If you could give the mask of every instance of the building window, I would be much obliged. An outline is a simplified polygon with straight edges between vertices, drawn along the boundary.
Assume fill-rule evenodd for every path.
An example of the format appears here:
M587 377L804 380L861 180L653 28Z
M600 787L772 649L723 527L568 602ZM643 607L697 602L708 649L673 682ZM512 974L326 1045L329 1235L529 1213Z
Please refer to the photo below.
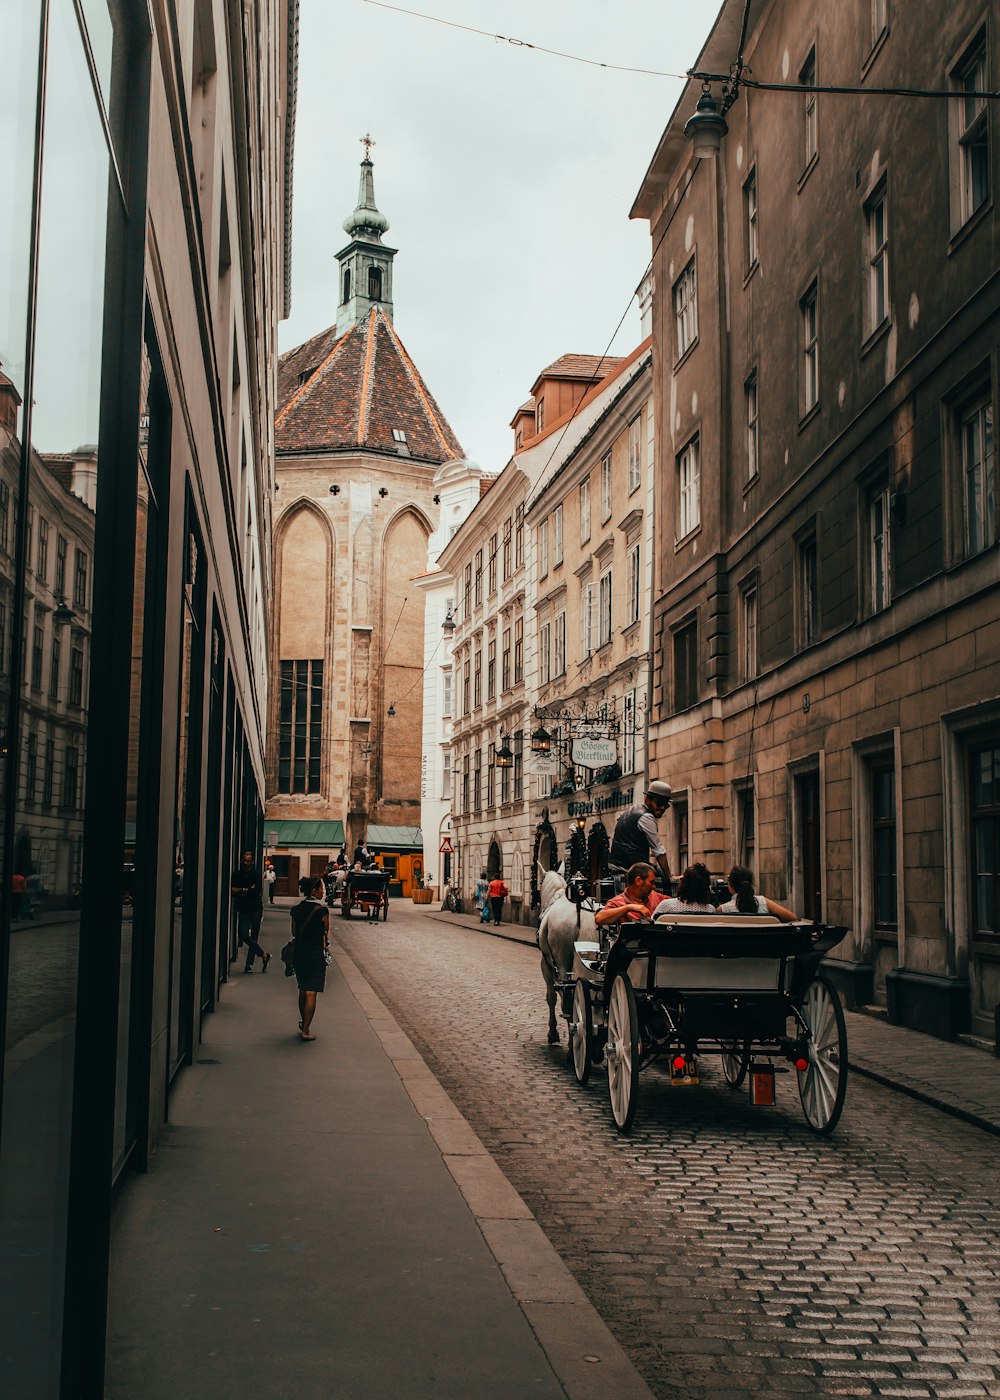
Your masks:
M502 541L502 576L504 583L510 577L512 570L512 556L513 522L509 516L504 523Z
M70 657L69 702L72 706L83 707L84 654L82 644L76 644L71 647Z
M346 304L350 300L351 294L351 272L350 268L344 268L343 281L342 304Z
M897 929L897 849L895 771L892 762L872 763L870 770L871 798L871 854L873 885L873 911L875 928Z
M37 546L36 569L36 575L43 583L47 582L48 560L49 524L40 514Z
M33 552L34 508L29 504L26 509L26 540L25 559L29 568L30 568ZM15 535L17 527L16 520L15 520ZM79 557L79 549L77 552Z
M8 483L0 480L0 546L5 552L10 552L10 489Z
M874 614L888 607L891 600L891 523L889 486L885 485L870 492L868 499L869 611Z
M700 449L699 438L695 437L683 450L677 460L678 490L678 539L683 539L700 525Z
M591 582L581 585L580 600L580 619L581 633L580 637L581 653L583 658L588 657L594 649L594 588Z
M471 665L470 660L466 657L463 668L462 711L463 715L469 715L471 708L470 700L471 692Z
M997 480L994 435L993 406L991 400L984 400L964 412L960 418L960 424L966 551L969 556L978 554L997 540Z
M974 43L952 73L953 84L960 95L957 125L960 223L964 223L986 203L990 195L990 185L987 99L980 95L988 89L986 34L981 30Z
M673 288L673 303L675 318L677 351L676 360L682 358L697 338L697 314L695 261L692 259L676 281Z
M563 509L562 504L555 507L552 517L552 541L553 567L563 564L564 556Z
M758 196L756 167L752 167L743 186L745 245L746 276L757 266L759 257L758 230Z
M501 688L504 693L511 688L511 629L509 624L504 626L502 634L501 667Z
M51 738L46 740L43 767L42 802L47 806L51 806L53 802L55 761L55 744Z
M637 751L637 690L633 689L625 693L623 700L622 725L621 768L623 776L635 772Z
M376 266L370 266L368 270L368 298L374 301L381 301L382 297L382 269Z
M463 761L462 784L461 809L463 813L468 814L470 810L470 760L469 755L465 754Z
M759 673L758 590L755 580L741 587L740 596L739 674L740 683L746 683L754 679Z
M548 523L547 519L540 523L537 529L537 542L539 577L543 578L547 575L549 566L548 555Z
M551 679L551 623L547 621L540 624L538 633L539 643L539 685L547 685Z
M535 415L535 429L536 435L541 433L544 428L545 415L544 398L540 398L536 406Z
M798 544L797 564L798 568L797 589L799 635L800 647L804 648L812 645L818 640L820 628L818 575L818 552L816 535L812 534L802 539Z
M799 85L807 89L813 89L802 94L803 102L803 119L805 168L809 167L818 156L818 139L817 96L815 90L817 81L816 58L816 49L811 49L799 74Z
M452 754L449 747L443 747L442 752L442 781L441 796L442 800L450 800L452 795Z
M745 384L746 417L747 429L747 480L751 480L759 473L759 399L757 370L754 369Z
M554 636L553 640L554 650L554 676L558 677L566 674L566 612L563 610L556 614L554 622Z
M640 557L640 543L638 541L628 549L626 562L627 566L627 577L626 581L627 595L627 618L626 625L629 626L639 621L641 610L641 580Z
M453 672L450 667L442 670L442 717L447 718L452 717L453 703Z
M675 631L673 638L674 702L674 711L684 710L698 702L697 632L697 622L693 621Z
M393 428L392 431L392 437L395 443L403 446L407 445L407 440L405 430L397 428Z
M590 481L587 477L579 486L580 544L586 543L591 537L590 485Z
M27 802L34 803L36 797L37 783L37 738L34 732L29 731L26 738L25 789L25 798Z
M50 660L49 699L55 702L59 697L60 665L61 644L58 636L53 634Z
M523 504L516 506L515 515L514 538L515 547L514 552L514 563L515 569L521 567L524 561L524 507Z
M515 618L514 627L514 685L523 681L523 618Z
M865 212L867 247L867 282L868 290L866 315L868 335L874 333L889 316L889 270L887 200L886 186L884 181L865 204Z
M63 807L69 810L75 810L78 804L79 768L79 751L74 745L68 745L65 752L65 760L63 794Z
M607 453L602 459L601 464L601 520L603 524L610 518L612 511L612 463L611 454Z
M319 660L290 660L280 662L279 735L279 758L278 791L284 793L307 793L320 792L322 740L323 661Z
M473 600L475 607L481 606L483 597L483 567L484 557L483 550L481 549L476 552L475 558Z
M473 707L478 710L482 703L482 654L481 647L477 645L473 653Z
M500 798L501 804L507 804L510 800L510 783L512 768L508 767L499 768L500 776ZM520 741L517 736L513 736L509 741L516 756Z
M970 766L972 899L971 897L973 933L1000 933L1000 744L993 742L970 749Z
M487 590L488 596L492 596L497 590L498 535L495 532L490 538L487 554Z
M474 755L472 799L472 807L475 812L480 812L482 807L482 755L481 748L477 745Z
M57 534L56 551L56 561L54 585L54 591L57 599L61 600L65 598L66 586L66 566L68 546L67 540L61 534Z
M472 563L466 565L464 576L463 603L464 614L466 619L471 615L472 607Z
M514 745L513 784L513 801L520 801L523 796L523 752L521 740L519 738Z
M44 635L42 626L34 625L31 655L31 687L40 691L42 684L42 674Z
M671 803L676 861L675 869L683 871L687 868L689 861L690 848L689 831L689 810L687 798L680 800L673 799Z
M640 414L629 424L628 435L628 490L630 494L639 487L641 479L642 451L642 440L641 435L642 419Z
M496 665L497 645L495 635L488 641L487 662L487 700L492 700L496 698Z
M809 413L817 404L819 399L818 297L818 284L814 281L800 301L800 310L802 334L802 390L803 414Z
M747 781L737 786L735 790L736 847L737 862L751 869L755 870L755 826L756 822L755 799L755 786L753 781Z
M612 571L608 570L601 575L599 582L598 609L598 647L609 645L612 639L613 593Z

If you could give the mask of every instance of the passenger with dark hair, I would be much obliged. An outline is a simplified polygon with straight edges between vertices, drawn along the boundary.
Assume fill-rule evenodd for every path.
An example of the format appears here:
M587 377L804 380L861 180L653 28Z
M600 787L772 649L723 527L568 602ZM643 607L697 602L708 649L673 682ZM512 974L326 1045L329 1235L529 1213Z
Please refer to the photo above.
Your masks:
M299 889L304 899L290 911L294 949L292 963L299 991L298 1002L300 1015L299 1034L303 1041L316 1040L310 1029L315 1012L317 993L324 992L329 940L329 915L324 900L324 882L320 876L307 876L299 880Z
M755 893L753 875L749 868L735 864L728 875L728 886L734 897L719 907L719 913L768 914L784 922L791 922L797 919L797 914L763 896Z
M599 926L649 920L663 903L662 897L654 890L655 874L653 866L646 861L637 861L630 866L627 872L625 889L622 893L612 897L595 915L595 924Z
M711 901L711 876L707 866L699 862L686 868L681 878L677 896L664 900L659 906L656 912L658 918L673 914L698 913L716 913L716 907Z

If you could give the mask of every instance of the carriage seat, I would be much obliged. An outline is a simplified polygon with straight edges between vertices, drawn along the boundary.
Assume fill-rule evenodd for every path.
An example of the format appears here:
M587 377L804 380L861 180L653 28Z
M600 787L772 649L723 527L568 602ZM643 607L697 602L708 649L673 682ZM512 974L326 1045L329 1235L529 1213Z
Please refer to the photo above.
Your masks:
M665 912L661 914L654 914L654 922L664 924L681 924L691 928L746 928L778 926L781 921L771 915L733 913L724 915L693 912Z

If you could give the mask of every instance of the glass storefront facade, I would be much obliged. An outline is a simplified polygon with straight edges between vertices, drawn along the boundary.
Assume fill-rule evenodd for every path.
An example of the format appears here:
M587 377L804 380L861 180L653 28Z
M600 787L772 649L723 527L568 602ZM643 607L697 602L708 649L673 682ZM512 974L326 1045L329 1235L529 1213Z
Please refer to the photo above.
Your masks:
M145 1170L176 1074L191 1058L235 951L228 876L239 850L260 847L263 755L253 677L267 673L250 640L250 622L264 635L262 601L248 601L242 563L220 506L205 503L231 477L225 435L240 415L236 401L216 404L197 448L179 452L178 420L190 421L188 385L163 348L172 286L186 313L197 277L184 257L150 284L150 127L157 38L145 7L118 0L0 0L0 140L6 180L0 211L0 1264L0 1394L41 1400L102 1394L108 1259L114 1200L132 1169ZM156 173L166 204L188 177L180 165ZM205 298L201 325L235 348L228 304L222 333ZM167 5L166 34L182 33L186 5ZM202 15L222 23L206 0Z

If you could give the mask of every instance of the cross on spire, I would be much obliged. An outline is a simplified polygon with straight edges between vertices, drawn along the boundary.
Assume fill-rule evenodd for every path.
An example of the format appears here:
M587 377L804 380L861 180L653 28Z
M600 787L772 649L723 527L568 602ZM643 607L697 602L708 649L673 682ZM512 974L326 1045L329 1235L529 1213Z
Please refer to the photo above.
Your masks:
M367 133L360 139L360 143L365 147L365 159L370 161L370 150L376 143L372 137Z

